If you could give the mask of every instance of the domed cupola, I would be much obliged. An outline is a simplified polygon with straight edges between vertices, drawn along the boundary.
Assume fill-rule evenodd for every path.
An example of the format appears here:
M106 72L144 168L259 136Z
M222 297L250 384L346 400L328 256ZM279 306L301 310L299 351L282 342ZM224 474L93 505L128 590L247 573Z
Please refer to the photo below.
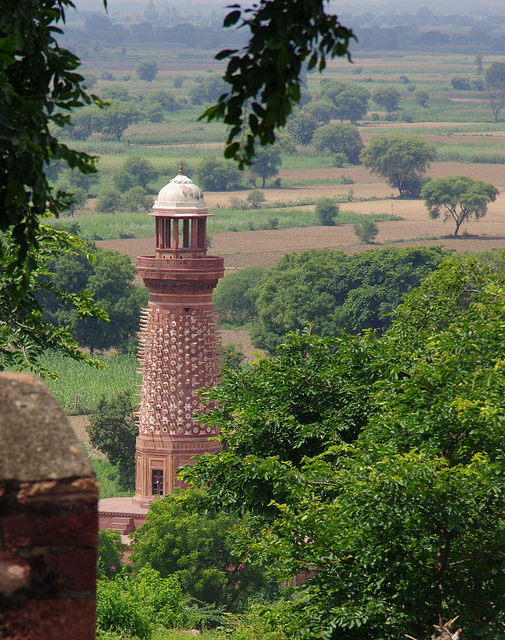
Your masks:
M205 202L203 192L183 173L183 163L181 162L178 175L161 189L153 207L153 212L147 215L156 217L156 253L157 257L169 259L200 257L206 255L206 219L211 215Z

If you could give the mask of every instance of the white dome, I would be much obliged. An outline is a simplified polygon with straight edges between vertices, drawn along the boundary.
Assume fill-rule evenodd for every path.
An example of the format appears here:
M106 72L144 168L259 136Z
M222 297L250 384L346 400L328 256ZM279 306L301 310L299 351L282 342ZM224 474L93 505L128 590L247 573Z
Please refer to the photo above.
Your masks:
M160 212L164 210L177 211L183 213L195 213L209 210L205 202L203 192L186 176L182 172L182 162L180 173L161 189L155 202L153 209Z

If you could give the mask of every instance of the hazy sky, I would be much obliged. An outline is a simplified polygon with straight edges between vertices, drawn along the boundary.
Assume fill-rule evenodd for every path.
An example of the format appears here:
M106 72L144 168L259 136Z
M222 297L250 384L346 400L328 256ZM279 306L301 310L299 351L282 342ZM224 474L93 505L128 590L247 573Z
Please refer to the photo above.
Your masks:
M383 12L386 7L395 13L409 12L414 14L420 7L425 7L434 13L445 13L482 15L494 10L500 13L505 11L505 0L482 0L478 3L474 0L357 0L353 2L349 0L331 0L330 7L333 12L357 13L375 7ZM155 9L163 9L167 6L177 8L181 14L190 13L203 6L208 7L209 11L213 9L223 9L233 3L228 0L184 0L183 4L176 0L154 0ZM108 0L108 4L111 14L118 12L140 12L147 7L147 0ZM103 0L73 0L79 10L103 12ZM254 0L234 0L245 7L254 4Z

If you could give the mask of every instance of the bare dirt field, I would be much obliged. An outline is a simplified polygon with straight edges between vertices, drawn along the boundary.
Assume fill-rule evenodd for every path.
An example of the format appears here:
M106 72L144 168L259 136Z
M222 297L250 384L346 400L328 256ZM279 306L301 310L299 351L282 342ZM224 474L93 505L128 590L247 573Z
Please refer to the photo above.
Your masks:
M314 197L347 194L351 187L355 197L378 198L370 201L344 203L340 208L358 213L394 214L402 219L379 223L379 234L374 245L365 245L358 242L351 225L328 227L311 227L266 231L248 231L221 233L212 236L211 254L224 255L226 270L232 270L249 266L270 267L284 254L308 249L332 248L352 253L389 245L393 243L403 246L428 246L441 244L460 253L496 248L505 248L505 193L501 193L496 202L492 203L485 218L477 222L472 220L461 229L461 237L452 238L453 224L430 219L422 200L402 200L391 198L392 189L362 166L342 169L330 169L281 172L280 178L304 179L337 180L344 174L352 178L354 183L350 185L332 184L285 189L264 189L267 201L286 200L294 201L303 197ZM495 184L500 191L505 190L505 168L499 165L444 163L433 163L429 174L434 178L451 175L466 175ZM100 241L98 245L119 250L135 259L139 255L152 255L154 248L154 238L112 240ZM244 192L227 193L207 192L204 197L210 208L226 205L234 195L244 198Z

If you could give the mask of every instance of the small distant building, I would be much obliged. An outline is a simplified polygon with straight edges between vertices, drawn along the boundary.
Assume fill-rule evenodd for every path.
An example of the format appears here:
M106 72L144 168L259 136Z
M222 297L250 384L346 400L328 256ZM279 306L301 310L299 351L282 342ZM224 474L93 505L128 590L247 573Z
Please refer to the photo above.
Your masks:
M216 384L219 371L218 345L212 302L213 290L224 273L224 258L207 255L207 220L210 215L202 191L184 174L182 162L179 174L161 189L150 216L155 218L156 240L155 255L138 257L137 270L149 291L149 303L141 318L141 332L139 356L142 378L136 451L136 492L132 503L146 508L155 498L172 492L175 486L184 486L176 477L178 468L189 463L193 456L218 449L219 443L208 440L218 432L192 418L194 413L204 410L197 390Z

